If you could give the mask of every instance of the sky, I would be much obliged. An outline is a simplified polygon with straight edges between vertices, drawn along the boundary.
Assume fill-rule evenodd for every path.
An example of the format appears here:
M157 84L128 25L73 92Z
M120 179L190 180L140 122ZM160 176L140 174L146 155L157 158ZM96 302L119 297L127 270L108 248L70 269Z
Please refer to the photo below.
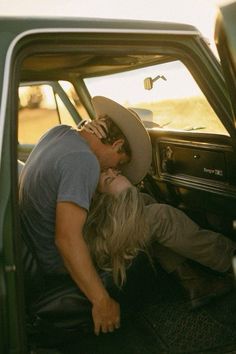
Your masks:
M179 22L191 24L197 27L204 36L208 39L210 43L213 43L214 29L214 23L216 14L217 6L230 1L226 0L138 0L62 0L41 0L37 1L27 0L0 0L0 15L45 16L68 16L91 17L135 19Z

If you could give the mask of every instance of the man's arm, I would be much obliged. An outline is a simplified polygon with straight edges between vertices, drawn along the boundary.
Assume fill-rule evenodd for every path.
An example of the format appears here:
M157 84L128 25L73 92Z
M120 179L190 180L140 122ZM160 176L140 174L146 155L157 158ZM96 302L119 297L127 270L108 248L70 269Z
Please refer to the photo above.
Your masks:
M92 303L92 313L94 324L94 328L95 334L99 335L100 329L104 333L112 331L119 327L120 319L120 307L118 303L110 297L94 267L89 250L83 236L83 227L85 223L87 215L86 210L70 202L57 202L56 217L56 232L55 241L67 269L71 276L78 286Z

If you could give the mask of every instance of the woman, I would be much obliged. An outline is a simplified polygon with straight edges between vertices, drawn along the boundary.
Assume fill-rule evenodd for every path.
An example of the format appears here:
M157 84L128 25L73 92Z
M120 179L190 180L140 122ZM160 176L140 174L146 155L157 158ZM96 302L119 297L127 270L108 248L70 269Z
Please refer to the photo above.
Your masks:
M115 285L122 286L126 279L126 270L140 251L144 251L157 259L162 266L167 272L175 274L189 294L192 307L199 307L217 296L227 293L232 287L232 282L228 278L218 277L206 273L201 270L192 268L185 259L191 259L220 273L226 273L231 267L231 262L235 247L235 243L222 235L212 231L202 229L181 211L168 205L158 203L139 192L137 188L132 185L127 178L115 170L109 169L101 174L98 189L98 193L95 197L88 218L85 231L86 238L94 261L98 268L112 272Z
M100 181L98 188L99 192L94 197L85 227L85 236L95 263L98 268L112 272L115 284L119 287L123 285L126 279L126 269L141 250L147 252L147 246L149 239L149 234L144 211L144 201L141 195L135 187L129 182L127 178L121 175L115 170L110 169L101 174Z

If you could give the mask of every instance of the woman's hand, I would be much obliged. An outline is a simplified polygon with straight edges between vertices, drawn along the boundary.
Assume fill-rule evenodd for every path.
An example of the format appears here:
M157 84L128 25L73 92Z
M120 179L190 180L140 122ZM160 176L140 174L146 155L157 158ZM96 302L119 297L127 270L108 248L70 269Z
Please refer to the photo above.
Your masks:
M97 120L86 122L83 126L83 130L87 131L88 132L96 135L99 139L106 138L107 134L107 127L105 121L102 119L95 119Z

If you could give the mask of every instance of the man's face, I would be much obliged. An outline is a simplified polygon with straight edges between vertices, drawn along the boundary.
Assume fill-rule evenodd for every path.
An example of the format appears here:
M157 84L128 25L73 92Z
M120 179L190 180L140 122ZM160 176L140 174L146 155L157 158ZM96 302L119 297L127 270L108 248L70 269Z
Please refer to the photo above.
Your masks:
M120 174L119 170L109 168L105 171L101 173L99 182L98 187L99 192L101 193L114 194L118 194L128 188L132 186L131 182L124 176Z
M121 138L111 145L107 144L103 144L102 153L100 153L98 157L100 164L102 170L105 170L109 168L119 168L123 165L129 162L130 158L129 157L126 153L122 152L120 152L120 150L123 144L123 140Z

